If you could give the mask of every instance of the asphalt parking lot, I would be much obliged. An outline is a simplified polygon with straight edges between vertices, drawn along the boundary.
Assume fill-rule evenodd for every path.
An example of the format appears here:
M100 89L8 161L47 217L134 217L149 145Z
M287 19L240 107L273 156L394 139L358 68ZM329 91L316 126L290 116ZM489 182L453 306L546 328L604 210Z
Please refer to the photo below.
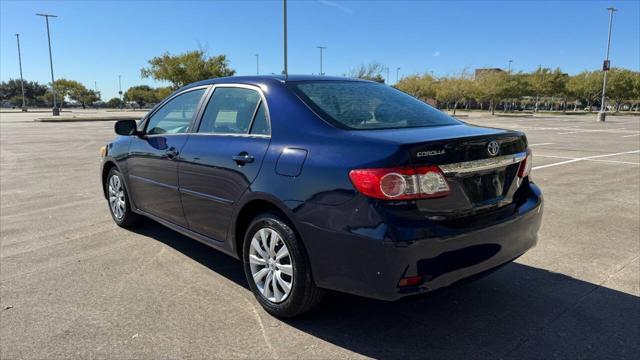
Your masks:
M595 122L595 115L516 117L473 116L462 120L477 124L525 130L534 152L533 178L542 188L547 202L538 246L516 261L484 279L422 297L389 303L332 293L318 310L300 319L281 321L263 312L248 288L239 262L148 220L135 233L118 228L112 221L100 189L98 170L98 148L113 137L113 122L36 123L31 120L43 114L0 113L0 359L27 358L379 358L637 358L640 348L640 116L610 116L606 123Z

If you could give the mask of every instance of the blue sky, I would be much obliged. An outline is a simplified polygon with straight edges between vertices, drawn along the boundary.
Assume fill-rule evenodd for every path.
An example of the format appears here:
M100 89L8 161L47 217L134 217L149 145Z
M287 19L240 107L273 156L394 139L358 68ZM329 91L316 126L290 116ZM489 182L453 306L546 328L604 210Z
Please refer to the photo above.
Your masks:
M309 1L289 1L289 73L319 73L319 45L325 46L324 71L329 75L341 75L363 63L376 61L391 67L391 81L395 82L395 68L400 67L400 76L430 71L439 76L480 67L507 67L508 59L513 59L513 70L530 71L538 66L559 67L571 74L587 69L599 69L605 54L608 19L606 8L612 5L621 10L614 17L611 64L640 71L640 1L499 2L467 1ZM50 80L45 22L35 12L47 12L60 16L50 21L55 76L77 80L92 88L95 80L104 100L118 95L118 74L122 75L123 90L137 84L166 85L149 79L141 79L140 70L149 59L166 51L176 53L202 48L212 55L226 54L239 75L256 74L256 53L260 53L260 70L262 74L279 73L282 68L282 1L141 1L137 2L113 1L2 1L0 7L0 79L19 78L15 33L21 34L24 79L46 83Z

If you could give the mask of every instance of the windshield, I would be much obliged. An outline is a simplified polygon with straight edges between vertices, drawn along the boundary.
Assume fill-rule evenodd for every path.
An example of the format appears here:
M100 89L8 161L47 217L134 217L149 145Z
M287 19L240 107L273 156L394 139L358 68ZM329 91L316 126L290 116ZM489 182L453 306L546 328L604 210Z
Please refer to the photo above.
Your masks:
M461 124L457 120L419 100L389 86L371 82L349 81L309 81L289 83L289 87L310 107L319 115L327 121L338 127L349 129L389 129L454 125Z

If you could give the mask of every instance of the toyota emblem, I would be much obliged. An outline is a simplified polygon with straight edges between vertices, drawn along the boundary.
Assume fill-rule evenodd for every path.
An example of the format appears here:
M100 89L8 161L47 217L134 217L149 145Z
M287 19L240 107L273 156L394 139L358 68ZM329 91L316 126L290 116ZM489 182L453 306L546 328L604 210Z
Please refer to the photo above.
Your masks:
M487 146L487 151L490 156L495 156L499 154L500 149L499 145L497 141L491 141Z

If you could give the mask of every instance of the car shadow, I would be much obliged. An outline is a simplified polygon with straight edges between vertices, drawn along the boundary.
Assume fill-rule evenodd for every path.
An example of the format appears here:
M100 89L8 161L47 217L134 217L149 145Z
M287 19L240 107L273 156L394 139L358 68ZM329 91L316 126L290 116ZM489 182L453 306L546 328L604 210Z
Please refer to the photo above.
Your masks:
M317 309L301 317L283 321L289 325L332 344L364 356L390 359L423 358L635 358L640 351L640 301L639 297L580 280L561 274L513 262L492 274L477 281L454 286L434 293L393 302L383 302L350 295L331 292ZM135 232L160 241L248 290L241 262L147 219Z

